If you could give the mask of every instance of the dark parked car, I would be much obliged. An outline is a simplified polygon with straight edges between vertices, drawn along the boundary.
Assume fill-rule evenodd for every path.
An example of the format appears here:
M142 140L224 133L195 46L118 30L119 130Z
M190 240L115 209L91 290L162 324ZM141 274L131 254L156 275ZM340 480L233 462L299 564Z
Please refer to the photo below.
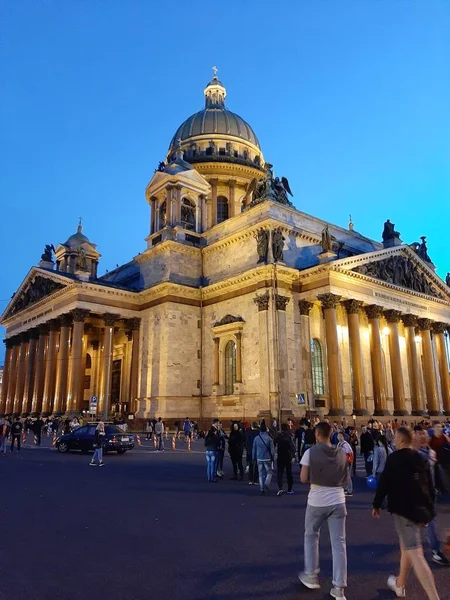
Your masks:
M70 450L79 450L83 452L94 451L93 447L96 424L88 424L76 428L70 433L61 435L56 441L56 447L59 452L67 452ZM128 450L134 448L135 442L134 435L125 432L116 426L106 424L105 428L104 451L115 451L119 454L123 454Z

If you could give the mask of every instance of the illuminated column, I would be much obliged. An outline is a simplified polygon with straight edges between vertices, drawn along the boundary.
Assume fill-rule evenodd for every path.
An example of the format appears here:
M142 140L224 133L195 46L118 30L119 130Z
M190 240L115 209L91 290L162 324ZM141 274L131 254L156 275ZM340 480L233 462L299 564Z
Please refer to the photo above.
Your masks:
M441 391L443 403L444 415L450 415L450 395L449 366L444 334L448 326L444 323L434 323L433 328L439 367L441 387Z
M365 394L364 389L363 362L360 334L360 322L359 313L362 307L363 302L351 299L344 302L343 303L347 313L350 347L353 392L354 414L359 416L368 414Z
M59 319L61 324L58 357L57 356L58 364L57 369L56 388L54 408L54 414L61 415L65 413L67 409L67 398L68 376L69 359L70 333L72 318L72 314L64 314Z
M7 398L9 381L10 380L11 364L12 352L13 344L10 339L5 339L4 341L6 348L2 385L1 395L0 410L0 416L6 413Z
M307 393L309 406L311 406L313 397L312 378L311 351L310 317L310 312L313 307L313 303L302 299L298 303L300 314L299 325L300 323L300 378L301 384L300 391L306 391Z
M383 363L383 353L381 340L380 319L383 313L383 308L376 305L371 305L364 308L369 320L370 330L370 348L373 388L375 408L374 413L375 416L381 416L390 414L387 408L387 397Z
M327 353L329 404L330 406L329 415L340 415L344 414L342 393L341 388L341 379L339 359L339 344L337 332L337 320L336 309L341 297L330 293L318 295L318 299L321 301L324 313Z
M388 310L383 313L389 325L389 347L392 382L393 386L394 412L394 416L403 416L409 414L406 409L405 398L403 374L402 368L400 346L398 324L401 317L401 312L394 310Z
M209 180L209 182L211 186L211 192L212 214L212 226L213 226L218 223L217 222L217 189L218 181L217 177Z
M219 385L220 379L219 363L220 361L219 354L219 350L220 338L216 337L214 339L214 381L213 385Z
M13 407L15 395L17 376L17 365L20 347L20 339L16 336L8 340L12 347L11 353L10 368L6 404L5 413L10 415L13 411Z
M408 314L401 317L405 327L405 334L407 345L407 350L409 377L411 393L412 415L417 416L423 416L424 410L420 371L419 354L417 348L417 343L415 329L418 324L418 318L414 315Z
M48 324L43 324L38 327L39 331L39 335L35 365L35 375L33 395L32 406L32 414L36 415L41 413L42 408L42 403L44 387L45 369L45 354L47 342L47 334L49 330Z
M85 320L89 313L89 311L81 309L72 310L73 322L72 343L70 361L70 382L68 408L72 411L80 411L82 401L80 398L80 382L82 366L84 324Z
M139 361L139 350L140 328L140 318L134 318L127 321L126 326L131 332L131 339L132 343L130 368L129 391L129 412L134 413L136 412L136 400L138 396Z
M116 314L105 313L103 317L105 327L104 329L103 346L104 350L103 353L103 371L102 396L100 399L103 412L103 419L108 419L110 404L112 372L113 345L114 327L115 322L121 317Z
M235 216L236 212L235 199L235 188L236 180L232 179L231 178L228 182L229 190L229 216L230 218L234 216Z
M435 416L440 415L439 406L436 377L432 347L431 334L432 320L423 318L419 320L419 325L421 332L423 352L423 357L424 375L426 395L427 405L428 412L430 416Z
M265 293L256 296L253 299L258 309L259 331L259 348L260 382L260 411L258 416L263 417L269 417L271 413L271 386L273 385L271 375L271 371L269 329L269 310L270 298L269 293L266 289Z
M236 336L236 383L242 383L242 333L237 331Z
M55 394L56 374L59 333L60 324L58 320L54 319L48 322L50 330L49 332L45 376L42 409L43 416L47 416L51 414Z
M36 328L29 331L29 340L25 381L23 402L21 411L23 416L28 416L31 412L34 388L35 366L37 346L37 341L39 337L39 332Z
M20 334L20 347L17 365L17 379L14 399L13 410L14 415L20 415L21 411L24 394L25 385L26 363L28 344L28 335L25 333Z

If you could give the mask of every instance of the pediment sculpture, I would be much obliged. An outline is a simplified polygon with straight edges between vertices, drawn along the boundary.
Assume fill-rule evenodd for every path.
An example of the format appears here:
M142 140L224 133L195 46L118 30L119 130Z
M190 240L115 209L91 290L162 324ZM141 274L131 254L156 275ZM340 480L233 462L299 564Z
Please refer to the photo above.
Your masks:
M403 287L431 296L443 298L443 296L435 285L427 278L425 274L414 262L407 258L402 256L393 256L386 259L361 265L353 269L353 271L399 286Z
M39 276L36 276L34 280L30 283L26 289L21 292L16 298L17 293L14 296L14 302L8 314L12 315L27 308L38 301L56 291L65 287L63 284L54 281L50 279Z

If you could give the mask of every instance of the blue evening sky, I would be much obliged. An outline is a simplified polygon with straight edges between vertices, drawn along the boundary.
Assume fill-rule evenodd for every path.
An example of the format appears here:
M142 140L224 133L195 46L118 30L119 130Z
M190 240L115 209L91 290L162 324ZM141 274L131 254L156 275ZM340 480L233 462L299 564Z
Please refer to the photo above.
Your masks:
M297 0L292 2L230 0L226 2L133 0L3 0L0 4L1 142L0 146L1 240L0 311L40 256L46 243L64 242L75 231L79 215L84 218L84 232L101 251L100 274L128 260L145 248L144 238L149 232L149 210L143 192L179 123L203 106L203 89L210 79L215 64L228 91L227 106L245 118L258 134L266 160L274 164L276 174L288 176L297 208L345 227L351 212L356 230L380 240L384 220L390 217L408 244L427 234L430 254L442 278L450 268L449 238L450 196L450 3L446 0Z

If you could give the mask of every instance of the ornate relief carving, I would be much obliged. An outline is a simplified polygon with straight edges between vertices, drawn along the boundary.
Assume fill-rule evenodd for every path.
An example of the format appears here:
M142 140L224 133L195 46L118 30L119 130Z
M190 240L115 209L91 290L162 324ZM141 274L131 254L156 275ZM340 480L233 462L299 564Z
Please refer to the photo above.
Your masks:
M383 312L386 319L389 323L397 323L400 321L401 317L401 311L395 310L387 310Z
M346 310L347 314L358 314L363 305L363 302L358 300L350 299L351 300L344 301L343 304Z
M414 328L418 326L418 319L416 315L411 314L407 314L402 316L402 320L404 324L405 327L414 327Z
M114 326L115 323L119 320L120 316L121 315L109 313L104 313L103 318L105 326L110 327Z
M9 312L9 316L16 314L18 312L27 308L38 301L56 291L65 287L64 285L47 278L40 276L36 276L35 278L28 286L15 300Z
M269 306L269 294L267 291L265 294L257 296L254 298L254 302L257 304L258 308L259 312L260 311L268 310Z
M410 259L400 256L392 256L386 259L361 265L353 269L352 271L378 279L425 294L436 297L444 298L437 288L429 281L424 272L420 269Z
M72 316L69 312L68 314L64 314L59 317L60 322L62 327L66 327L71 325L72 323Z
M322 294L318 295L319 302L320 301L321 301L323 309L335 309L336 307L339 303L342 297L331 293L325 293L327 294Z
M364 307L364 311L365 311L368 318L371 319L379 318L384 315L383 314L383 309L381 306L375 305L371 305Z
M423 318L419 319L419 328L422 330L431 330L431 329L433 325L433 321L430 319L426 318Z
M306 300L299 300L298 304L300 312L300 315L310 316L309 315L310 312L313 307L313 303Z
M285 311L286 307L290 300L290 298L288 297L276 294L275 297L276 309L278 310Z
M215 323L214 323L213 327L214 327L231 324L232 323L240 322L244 322L243 318L239 316L234 316L230 314L227 314L221 319Z
M71 312L73 316L73 321L76 322L84 322L87 317L88 316L90 311L83 309L78 308L71 311Z

